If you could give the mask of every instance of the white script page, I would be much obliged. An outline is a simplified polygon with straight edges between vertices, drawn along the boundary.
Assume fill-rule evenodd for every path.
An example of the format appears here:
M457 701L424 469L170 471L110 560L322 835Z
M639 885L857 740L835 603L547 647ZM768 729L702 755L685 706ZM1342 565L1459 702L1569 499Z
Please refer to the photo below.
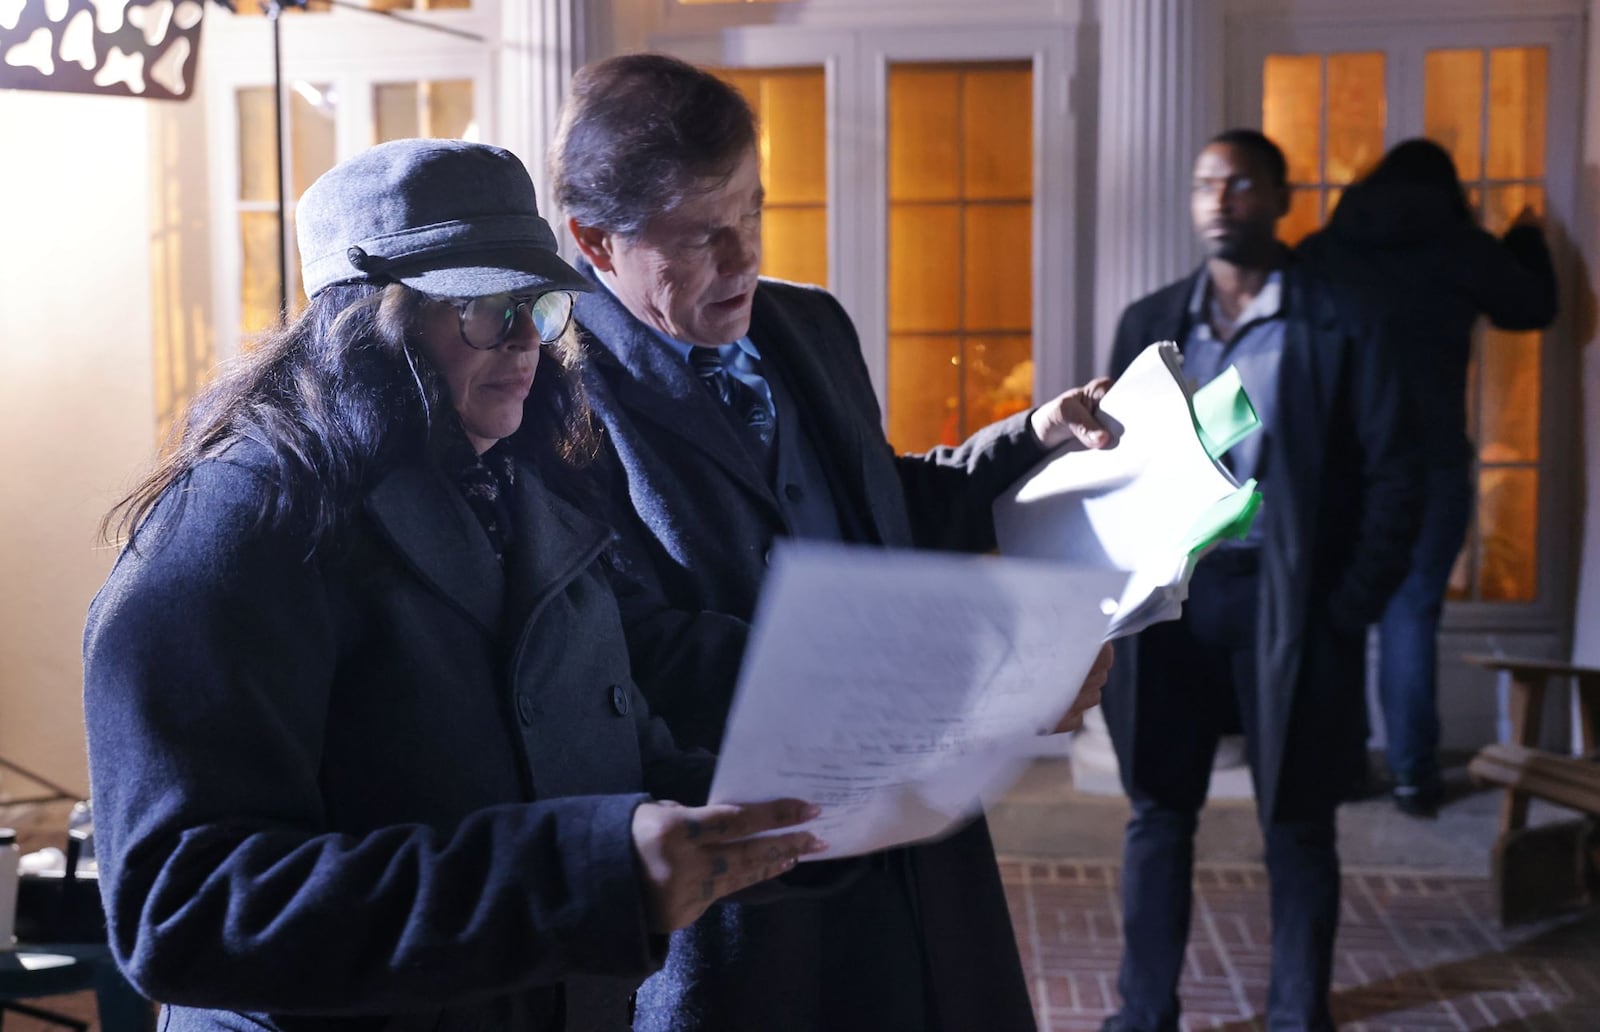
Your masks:
M807 859L848 856L941 835L978 812L980 794L1019 774L1029 755L1019 744L1053 728L1072 702L1095 658L1128 574L1040 562L799 542L779 548L764 587L711 791L712 802L749 802L792 796L819 804L824 813L806 827L830 843L830 851Z

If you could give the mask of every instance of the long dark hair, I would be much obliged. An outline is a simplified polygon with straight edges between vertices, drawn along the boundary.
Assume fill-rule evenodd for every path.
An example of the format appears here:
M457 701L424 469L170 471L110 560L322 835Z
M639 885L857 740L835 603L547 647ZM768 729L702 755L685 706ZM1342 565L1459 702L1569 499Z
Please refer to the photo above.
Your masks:
M318 295L292 324L273 333L233 362L195 398L153 469L103 519L100 530L105 540L126 536L131 548L159 500L198 466L240 440L251 440L269 450L275 467L269 499L259 517L264 524L302 528L313 551L347 521L369 486L395 465L425 457L440 432L457 432L445 383L414 341L427 297L402 285L351 284L329 287ZM560 340L546 345L515 441L517 452L532 461L582 465L596 454L596 437L576 372L582 345L571 326Z
M1403 186L1436 192L1450 198L1451 207L1460 218L1470 220L1473 215L1452 157L1447 150L1434 141L1421 137L1405 140L1391 148L1361 182L1368 186Z

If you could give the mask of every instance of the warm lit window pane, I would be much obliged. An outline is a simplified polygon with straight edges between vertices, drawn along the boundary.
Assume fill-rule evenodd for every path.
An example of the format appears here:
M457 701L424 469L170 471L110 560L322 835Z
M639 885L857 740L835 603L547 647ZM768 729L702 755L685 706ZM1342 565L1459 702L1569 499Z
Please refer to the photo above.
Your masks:
M1279 239L1290 245L1296 244L1305 236L1320 226L1321 197L1319 189L1293 189L1291 196L1289 212L1279 221L1277 228Z
M289 166L291 170L291 190L293 198L298 198L315 179L336 163L336 104L330 86L296 81L289 92Z
M1323 204L1323 222L1327 220L1336 209L1344 191L1336 186L1326 189Z
M1541 335L1537 332L1513 333L1486 327L1481 354L1483 392L1479 450L1481 460L1486 463L1536 462L1539 454Z
M966 78L963 112L965 196L970 199L1014 200L1030 198L1032 193L1032 74L1027 68L1012 71L997 70Z
M477 137L472 80L443 80L425 84L426 98L424 134L431 137L457 139L471 139Z
M710 69L742 93L758 120L758 148L766 201L763 224L763 274L803 282L827 284L829 275L827 245L826 80L822 67L770 69Z
M1386 111L1385 92L1385 59L1383 53L1339 53L1327 55L1327 126L1325 182L1350 183L1374 166L1383 153Z
M1538 514L1537 477L1534 469L1486 468L1480 471L1478 521L1480 536L1478 563L1478 597L1486 601L1532 601L1537 595L1536 547Z
M942 443L956 443L996 417L1028 404L1032 396L1032 69L1028 62L899 65L889 71L889 142L890 248L888 417L891 437L897 448L921 450Z
M963 388L967 401L967 426L975 429L1032 407L1033 369L1031 336L1023 335L997 335L966 338Z
M961 135L958 131L961 108L961 74L954 70L913 66L896 66L889 78L888 121L889 196L891 201L954 200L961 196Z
M769 208L763 215L763 257L760 271L764 275L805 283L826 284L828 275L827 258L827 225L825 208L819 207Z
M277 194L275 166L276 154L273 90L269 87L240 88L236 93L239 157L239 199L247 201L275 201Z
M1319 181L1322 125L1322 56L1273 54L1264 59L1263 130L1284 152L1288 162L1290 181L1300 183L1315 183Z
M1537 213L1543 215L1545 208L1545 192L1541 186L1519 184L1501 187L1492 187L1487 192L1488 202L1487 207L1482 209L1482 225L1497 236L1505 232L1523 208L1530 207Z
M246 334L258 334L273 327L278 322L279 296L279 221L276 211L246 211L239 216L242 251L241 282L241 329Z
M959 357L959 339L956 335L914 336L891 334L889 342L888 397L888 435L897 451L924 450L942 443L953 444L962 439L959 426L960 416L961 365Z
M961 208L957 205L898 204L891 207L889 223L889 328L892 333L925 331L952 332L961 326L962 281Z
M763 179L768 202L775 205L802 204L824 206L827 198L826 169L826 96L823 72L821 68L763 73L758 114L761 125L760 141Z
M1031 268L1031 204L974 204L965 210L964 273L964 328L971 330L1009 330L1026 333L1031 325L1031 277L1024 273Z
M374 142L378 143L420 136L420 106L418 100L418 83L388 83L375 86L373 91L374 113Z
M413 137L471 138L476 135L472 80L447 80L445 81L386 83L376 85L373 90L374 123L373 143Z
M1425 57L1424 135L1447 149L1453 156L1459 174L1465 181L1479 178L1482 168L1482 150L1483 51L1474 50L1430 50Z
M1489 138L1487 175L1492 179L1538 178L1545 174L1545 118L1547 102L1547 50L1542 47L1494 49L1490 55L1488 131Z

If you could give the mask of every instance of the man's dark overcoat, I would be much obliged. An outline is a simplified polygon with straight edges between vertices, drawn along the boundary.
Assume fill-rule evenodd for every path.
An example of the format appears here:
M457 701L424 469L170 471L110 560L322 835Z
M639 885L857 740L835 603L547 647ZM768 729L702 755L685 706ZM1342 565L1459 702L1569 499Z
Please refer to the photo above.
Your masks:
M704 797L709 758L680 754L629 678L619 614L599 560L610 532L542 489L530 470L517 481L515 542L503 569L462 493L432 464L402 465L374 486L348 527L312 557L305 534L260 520L276 469L263 447L245 443L204 464L166 494L133 548L125 551L90 610L85 645L85 704L103 894L113 954L140 990L169 1006L162 1028L187 1032L252 1029L384 1032L613 1029L627 1025L631 990L661 962L666 939L651 935L630 824L646 790L664 798Z
M626 493L612 518L622 535L624 572L645 587L651 605L624 608L636 678L682 744L717 748L769 550L788 528L772 488L720 409L679 357L603 288L579 298L577 313L591 348L590 401L604 425L614 493ZM826 468L846 539L887 546L985 549L993 546L991 500L1042 456L1024 413L986 429L958 448L897 458L888 442L854 329L838 301L819 289L763 279L755 294L751 338L761 352L763 369L789 383L805 428ZM771 903L718 905L695 926L675 936L666 967L640 991L640 1029L755 1029L818 1032L819 929L830 898L825 895ZM1034 1023L987 826L981 819L947 840L905 851L928 958L927 981L944 1029L1032 1029ZM878 993L885 973L904 960L907 943L887 938L878 953L889 967L865 966L848 986L829 986L831 995ZM859 936L879 935L870 921L862 921Z
M1257 792L1263 821L1306 804L1347 798L1363 786L1367 729L1364 688L1365 633L1406 571L1418 521L1420 453L1401 383L1364 310L1310 277L1293 260L1284 268L1286 333L1278 379L1278 425L1270 429L1264 454L1263 540L1256 642L1259 700ZM1145 346L1161 340L1184 341L1190 327L1189 303L1201 270L1130 305L1118 324L1110 372L1119 376ZM1134 757L1122 779L1135 782L1163 758L1164 742L1132 740L1140 683L1140 637L1120 640L1103 708L1119 757Z

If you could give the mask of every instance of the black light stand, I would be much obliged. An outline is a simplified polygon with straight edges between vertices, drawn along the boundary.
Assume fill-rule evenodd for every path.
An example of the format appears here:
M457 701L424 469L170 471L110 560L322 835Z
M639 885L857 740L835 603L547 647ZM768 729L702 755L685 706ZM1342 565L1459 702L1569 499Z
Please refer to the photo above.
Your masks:
M279 232L278 236L279 306L280 324L287 322L289 316L287 238L288 233L284 109L286 101L282 68L281 14L288 8L306 8L308 0L260 0L260 8L272 27L274 100L274 124L276 148L276 179ZM319 0L328 5L362 12L436 32L482 43L483 37L474 33L405 16L388 10L372 8L346 0ZM233 11L232 0L218 0L225 6Z

